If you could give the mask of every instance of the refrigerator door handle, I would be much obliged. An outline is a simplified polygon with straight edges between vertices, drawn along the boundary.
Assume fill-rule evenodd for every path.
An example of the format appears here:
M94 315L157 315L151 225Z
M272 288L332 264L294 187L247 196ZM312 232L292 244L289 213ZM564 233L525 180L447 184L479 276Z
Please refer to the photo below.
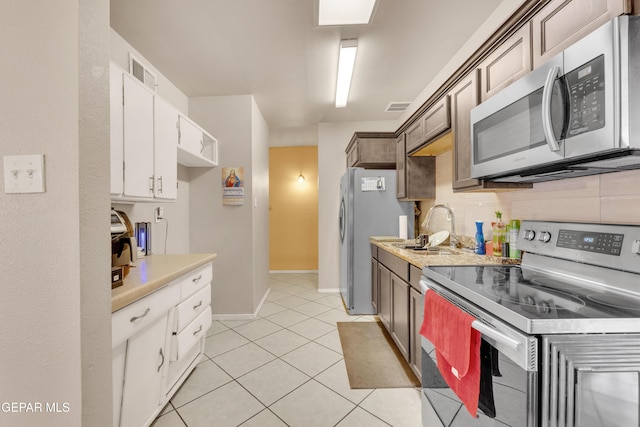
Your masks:
M339 228L341 240L341 242L344 241L345 229L345 208L344 197L341 201L340 209L339 214Z

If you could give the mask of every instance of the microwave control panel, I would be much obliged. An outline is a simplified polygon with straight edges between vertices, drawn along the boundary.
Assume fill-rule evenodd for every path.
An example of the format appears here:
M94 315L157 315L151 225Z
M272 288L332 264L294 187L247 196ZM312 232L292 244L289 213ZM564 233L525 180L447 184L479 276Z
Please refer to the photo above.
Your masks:
M567 138L571 137L602 128L605 126L605 95L604 54L578 68L565 74L564 77L568 88L570 100L570 112L567 133Z

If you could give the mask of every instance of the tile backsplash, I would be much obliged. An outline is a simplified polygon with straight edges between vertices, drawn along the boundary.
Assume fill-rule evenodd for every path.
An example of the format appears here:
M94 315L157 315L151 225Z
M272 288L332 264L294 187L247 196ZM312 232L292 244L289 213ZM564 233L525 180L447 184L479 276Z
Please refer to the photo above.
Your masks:
M495 218L494 211L499 210L503 213L503 219L506 223L511 219L525 219L606 223L640 224L640 177L640 170L620 172L534 184L532 189L503 192L483 192L453 193L452 188L452 152L449 151L436 157L436 200L420 201L420 223L424 220L430 207L436 204L445 204L454 210L455 215L456 233L465 236L473 236L475 232L475 220L485 221L485 233L489 232L491 223ZM445 210L434 213L428 233L450 229Z

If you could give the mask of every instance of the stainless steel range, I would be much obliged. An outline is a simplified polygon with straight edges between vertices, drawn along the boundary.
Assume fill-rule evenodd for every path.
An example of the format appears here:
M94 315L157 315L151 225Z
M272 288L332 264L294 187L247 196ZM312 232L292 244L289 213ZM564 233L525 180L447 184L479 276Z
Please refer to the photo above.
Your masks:
M423 337L423 420L425 426L621 426L640 426L640 226L524 221L517 241L524 254L521 266L436 266L423 268L422 285L475 317L473 328L481 332L483 343L491 345L490 388L482 388L491 409L473 419L442 379L437 368L434 347Z

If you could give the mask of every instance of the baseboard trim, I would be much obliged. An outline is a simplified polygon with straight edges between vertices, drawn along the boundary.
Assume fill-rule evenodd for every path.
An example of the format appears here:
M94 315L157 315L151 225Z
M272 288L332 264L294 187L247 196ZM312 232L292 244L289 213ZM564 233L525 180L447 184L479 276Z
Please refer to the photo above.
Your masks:
M255 320L258 316L258 314L266 301L271 289L269 287L257 307L254 313L238 314L216 314L212 313L212 320L220 321L229 320Z
M318 273L318 270L269 270L269 273Z
M320 293L339 293L341 289L337 288L319 288L316 290Z

